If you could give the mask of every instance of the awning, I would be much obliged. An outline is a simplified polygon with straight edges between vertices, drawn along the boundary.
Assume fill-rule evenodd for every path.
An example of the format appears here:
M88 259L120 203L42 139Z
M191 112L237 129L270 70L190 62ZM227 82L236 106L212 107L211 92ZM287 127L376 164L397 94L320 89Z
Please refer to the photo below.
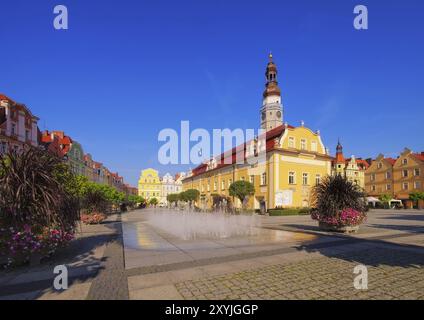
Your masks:
M366 198L368 203L372 203L381 202L380 200L374 197L368 197Z

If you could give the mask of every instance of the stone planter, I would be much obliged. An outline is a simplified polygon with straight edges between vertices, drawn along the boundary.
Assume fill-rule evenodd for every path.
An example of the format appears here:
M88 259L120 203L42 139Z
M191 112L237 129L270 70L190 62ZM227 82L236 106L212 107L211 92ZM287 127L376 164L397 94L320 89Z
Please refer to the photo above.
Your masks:
M356 233L359 229L359 225L355 226L336 226L328 224L323 222L319 222L319 228L324 231L329 231L343 233Z

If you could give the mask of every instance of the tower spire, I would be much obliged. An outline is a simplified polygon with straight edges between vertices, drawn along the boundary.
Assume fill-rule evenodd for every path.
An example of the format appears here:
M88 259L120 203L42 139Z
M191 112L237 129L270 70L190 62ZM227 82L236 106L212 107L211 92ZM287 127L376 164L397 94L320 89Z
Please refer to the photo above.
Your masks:
M281 92L277 80L277 73L278 75L277 67L273 60L273 54L270 52L268 56L268 62L265 73L266 79L265 89L263 95L263 104L261 110L261 128L268 131L283 124L283 110L281 100Z
M340 142L340 138L338 138L338 143L336 149L336 163L344 163L345 161L345 159L343 153L343 148Z

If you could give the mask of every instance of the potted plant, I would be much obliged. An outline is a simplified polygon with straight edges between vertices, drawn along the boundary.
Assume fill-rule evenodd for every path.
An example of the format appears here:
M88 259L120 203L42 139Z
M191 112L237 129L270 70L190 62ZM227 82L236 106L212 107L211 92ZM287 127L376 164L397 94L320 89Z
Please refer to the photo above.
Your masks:
M365 195L358 185L354 184L341 175L327 177L313 189L313 198L315 206L311 213L311 217L319 222L320 229L327 231L333 231L346 233L357 232L360 225L366 220L366 206Z

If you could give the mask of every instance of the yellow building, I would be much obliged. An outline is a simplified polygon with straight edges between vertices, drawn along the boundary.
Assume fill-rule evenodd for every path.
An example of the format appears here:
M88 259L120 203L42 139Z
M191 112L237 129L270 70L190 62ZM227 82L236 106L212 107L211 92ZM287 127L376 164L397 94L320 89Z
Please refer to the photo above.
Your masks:
M339 140L336 150L336 156L333 161L332 174L334 175L338 174L344 176L348 180L364 189L365 189L365 173L369 166L369 163L365 160L358 158L358 159L353 156L349 159L346 159L343 154L343 148Z
M400 155L393 166L393 176L394 194L396 199L403 200L408 200L411 193L424 192L424 152L420 153L413 153L410 149L406 148Z
M245 162L239 165L236 161L236 147L230 155L226 153L202 164L190 172L188 176L183 181L183 189L197 189L200 193L200 199L197 205L202 208L211 208L213 204L213 197L218 195L229 199L229 186L234 182L240 180L250 181L255 186L255 195L249 198L246 208L259 210L263 212L269 209L283 207L311 207L311 195L312 187L324 177L331 174L331 158L321 139L319 131L315 132L305 127L303 121L300 127L294 127L283 123L283 109L280 91L277 80L277 70L271 55L266 72L266 87L263 97L263 104L260 111L261 117L261 128L267 131L265 137L247 142L242 149ZM257 152L266 154L264 161L251 165L248 160L255 156ZM234 206L241 207L240 200L234 199ZM223 160L231 158L230 164Z
M159 175L157 171L151 168L142 170L139 181L138 186L138 194L146 199L157 198L160 203L161 198L161 194L162 186Z
M393 167L397 159L390 158L386 158L381 153L371 164L366 171L365 176L365 190L369 196L372 196L377 198L382 195L389 195L394 196L393 175Z

